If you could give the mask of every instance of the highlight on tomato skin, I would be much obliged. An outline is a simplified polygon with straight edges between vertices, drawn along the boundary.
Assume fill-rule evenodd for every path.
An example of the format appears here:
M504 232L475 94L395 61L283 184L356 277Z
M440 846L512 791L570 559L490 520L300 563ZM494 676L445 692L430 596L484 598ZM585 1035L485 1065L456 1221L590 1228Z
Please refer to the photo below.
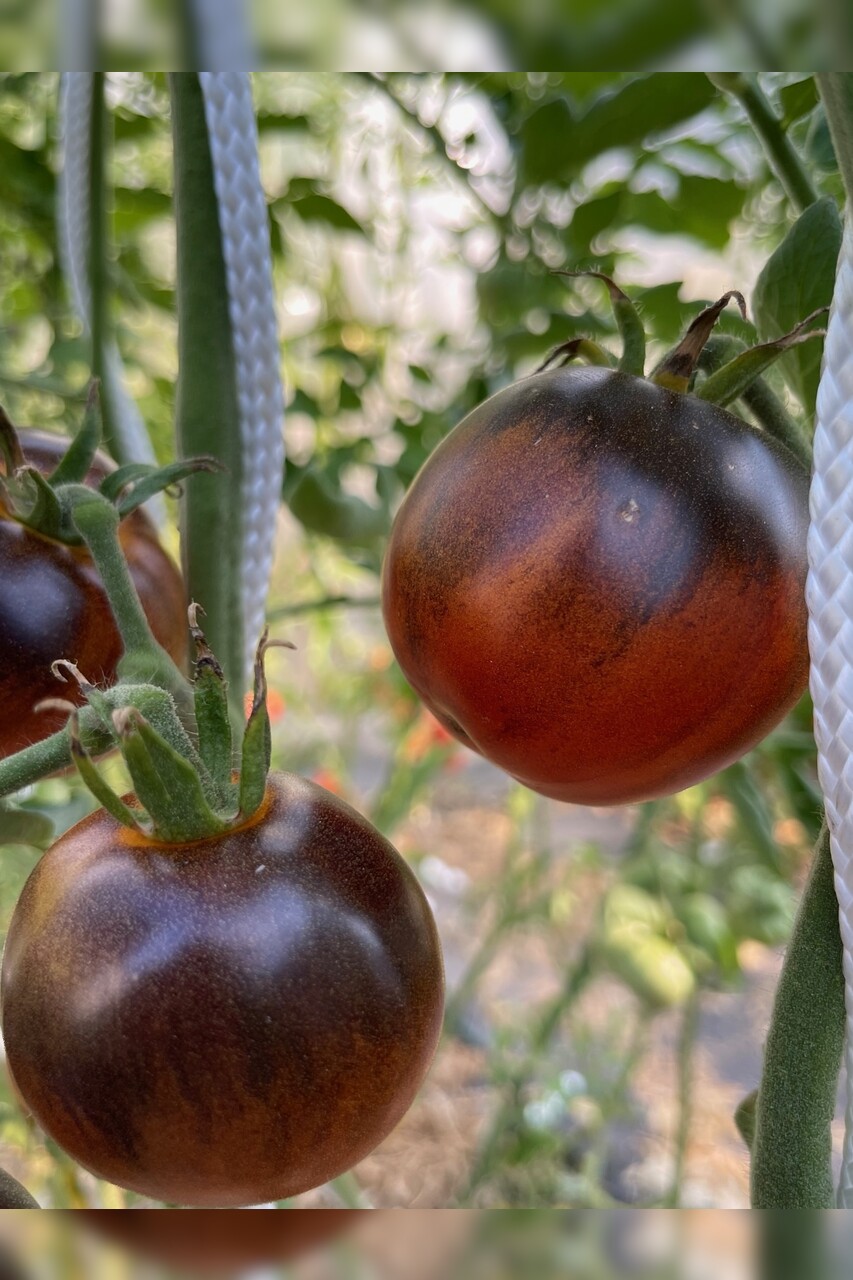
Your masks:
M9 517L0 503L0 576L3 586L0 614L0 757L7 756L55 732L65 721L57 712L34 712L35 704L56 694L57 683L49 668L55 658L71 654L94 682L113 683L123 647L99 576L85 548L66 546L38 535ZM154 525L141 507L122 520L118 535L135 586L156 639L180 667L186 669L188 640L185 591L180 573L159 542ZM70 441L31 429L17 432L26 458L46 476L57 466ZM99 452L87 479L94 485L115 469L111 461ZM70 685L64 692L69 697L76 696Z
M708 776L748 751L779 722L804 691L808 676L807 617L804 597L809 478L784 445L716 405L610 369L567 367L538 373L503 390L473 411L437 448L416 477L394 522L383 567L382 602L387 635L403 672L430 711L449 732L532 789L564 801L595 805L633 802L678 791Z
M2 1023L8 1061L18 1091L37 1122L76 1162L103 1178L165 1203L215 1207L264 1203L302 1193L351 1167L381 1141L408 1109L431 1061L441 1028L444 986L440 944L429 906L415 876L389 843L344 802L294 774L271 774L262 809L242 827L186 846L152 843L100 810L76 825L41 858L22 892L9 929L2 969Z

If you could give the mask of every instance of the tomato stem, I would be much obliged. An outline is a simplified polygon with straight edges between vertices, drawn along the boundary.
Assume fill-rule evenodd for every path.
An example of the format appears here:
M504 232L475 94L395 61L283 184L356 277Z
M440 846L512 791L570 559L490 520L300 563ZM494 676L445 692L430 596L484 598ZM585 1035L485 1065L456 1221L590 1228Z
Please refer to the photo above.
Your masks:
M824 828L818 841L811 873L802 897L777 990L765 1050L764 1066L756 1108L751 1177L751 1204L757 1209L825 1209L835 1207L831 1163L831 1134L844 1039L845 1014L841 943L828 829Z
M161 685L185 702L189 696L189 685L171 658L155 639L143 610L118 539L119 514L107 499L83 485L69 485L62 489L71 504L73 520L84 539L100 575L124 646L124 653L117 668L120 679L134 679Z
M0 761L0 797L10 795L72 764L70 739L67 729L63 728L46 738ZM114 747L114 738L102 724L96 712L90 706L80 709L80 738L92 755L100 755Z

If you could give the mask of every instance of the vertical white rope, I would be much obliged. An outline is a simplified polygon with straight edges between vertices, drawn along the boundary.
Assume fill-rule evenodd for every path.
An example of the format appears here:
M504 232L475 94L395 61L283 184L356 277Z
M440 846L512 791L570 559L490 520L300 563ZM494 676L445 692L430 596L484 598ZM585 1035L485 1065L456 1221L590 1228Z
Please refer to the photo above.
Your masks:
M250 25L247 10L246 0L192 0L197 36L197 46L196 54L199 66L213 72L226 71L250 71L255 65L255 58L250 37Z
M824 365L818 392L808 552L810 568L806 593L810 614L811 690L815 708L815 732L819 751L818 770L829 825L842 941L847 1019L846 1057L847 1071L846 1129L838 1194L839 1207L853 1208L853 232L849 219L846 224L824 354Z
M280 371L279 335L275 311L267 208L260 179L256 126L249 76L241 72L201 72L200 76L210 143L228 289L229 313L232 327L243 464L243 601L245 653L248 666L263 624L272 561L284 461L284 402Z
M90 230L90 134L93 97L93 77L91 72L63 72L60 84L60 138L63 160L58 182L59 246L62 269L71 291L73 304L87 334L91 333L92 303L88 269ZM121 356L114 341L110 341L106 350L103 380L103 394L110 404L114 429L126 456L131 461L152 464L156 461L149 437L138 408L124 386ZM156 517L162 512L162 505L155 502L148 507Z

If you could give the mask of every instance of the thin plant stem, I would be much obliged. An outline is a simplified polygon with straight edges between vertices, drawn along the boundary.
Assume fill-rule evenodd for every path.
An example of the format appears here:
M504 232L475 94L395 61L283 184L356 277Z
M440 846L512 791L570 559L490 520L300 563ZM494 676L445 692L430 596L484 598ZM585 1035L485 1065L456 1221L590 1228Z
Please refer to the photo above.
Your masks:
M836 155L848 198L848 206L853 197L853 72L825 72L817 75L818 88L823 102Z
M688 1145L693 1115L693 1077L694 1055L699 1025L701 991L697 986L686 1002L682 1014L680 1033L678 1043L677 1062L678 1119L675 1141L675 1159L672 1185L668 1199L667 1208L680 1208L682 1195Z
M355 597L344 595L336 595L284 605L268 611L266 617L268 622L274 622L284 618L297 616L307 613L318 612L335 607L370 608L377 608L380 604L379 596L363 597Z
M553 1037L562 1018L581 994L593 973L592 955L590 948L585 948L567 972L561 990L545 1007L527 1039L529 1051L515 1068L506 1084L507 1095L498 1110L491 1126L481 1145L465 1189L458 1203L464 1205L488 1175L509 1126L518 1112L521 1087L530 1077L542 1053Z
M736 72L706 73L717 87L729 93L739 101L764 148L770 164L795 208L800 212L818 200L818 195L798 155L790 142L782 125L760 87L757 77L753 74Z

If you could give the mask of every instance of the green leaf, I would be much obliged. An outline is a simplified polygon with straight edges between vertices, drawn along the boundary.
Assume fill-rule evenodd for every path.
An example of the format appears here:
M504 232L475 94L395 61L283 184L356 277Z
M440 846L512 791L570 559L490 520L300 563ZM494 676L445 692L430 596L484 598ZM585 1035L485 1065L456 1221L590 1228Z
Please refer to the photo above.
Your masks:
M10 807L0 802L0 846L11 845L25 845L37 848L46 848L53 839L54 825L50 818L43 814L27 809Z
M387 533L389 521L387 512L371 506L362 499L343 491L322 471L313 468L304 470L293 488L288 490L286 499L292 513L307 529L344 542L362 545L373 542Z
M716 90L703 74L670 72L634 77L616 89L600 96L578 123L574 161L590 159L607 149L639 143L650 134L667 129L699 113L715 99Z
M538 106L524 121L519 132L519 140L522 152L521 177L524 184L536 185L557 180L567 172L568 167L567 157L574 152L574 138L575 118L569 101L563 96Z
M778 96L782 112L782 125L786 128L809 113L814 108L818 101L817 85L813 76L809 76L792 84L783 86L779 91Z
M287 202L304 221L323 223L337 230L354 231L366 236L365 228L342 206L330 197L319 192L313 192L294 200Z
M824 197L804 211L766 263L758 278L752 298L753 315L760 337L765 340L778 338L790 330L807 315L831 302L842 235L841 221L835 201L830 197ZM793 349L781 358L780 364L789 385L810 416L814 411L823 345L822 341L813 341Z

